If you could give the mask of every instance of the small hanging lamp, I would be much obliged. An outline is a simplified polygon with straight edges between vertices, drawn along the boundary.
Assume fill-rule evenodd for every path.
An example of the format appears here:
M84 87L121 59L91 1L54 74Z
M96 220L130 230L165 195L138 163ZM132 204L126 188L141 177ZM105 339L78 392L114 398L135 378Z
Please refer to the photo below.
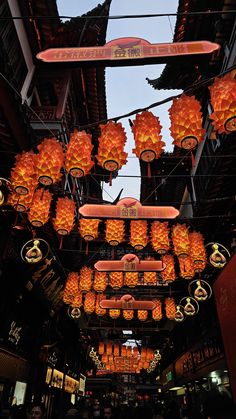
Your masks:
M154 221L151 226L151 240L152 246L155 251L160 254L164 254L168 252L170 247L169 237L169 233L168 222L164 222Z
M176 278L175 269L175 265L174 258L173 256L168 254L169 255L163 255L161 259L163 263L164 264L166 265L165 269L162 271L161 272L161 276L163 281L166 282L174 281Z
M54 220L54 227L58 234L63 235L68 235L71 231L72 230L74 225L75 209L75 202L67 197L63 197L65 198L58 198L56 208L56 216Z
M84 305L84 311L88 314L92 314L94 312L95 308L95 303L96 297L95 293L91 292L89 292L85 294Z
M152 311L152 317L154 321L159 321L161 320L163 316L162 315L162 307L161 300L157 299L152 300L155 302L156 306Z
M131 288L134 287L136 287L138 284L139 277L138 272L126 272L125 275L125 285Z
M93 287L95 292L104 292L106 288L107 284L107 276L105 272L101 272L95 271Z
M35 227L40 227L45 224L48 220L49 219L49 215L50 207L52 199L52 194L47 190L41 189L37 189L34 194L33 198L28 215L28 218L31 224Z
M91 290L92 284L92 269L88 267L84 266L85 267L82 267L80 271L79 282L79 289L83 292L87 292Z
M123 220L117 220L110 219L106 220L106 240L110 245L115 246L124 241L124 237L125 225Z
M202 126L202 118L201 107L199 101L193 96L188 96L184 94L179 98L174 99L171 107L169 111L171 121L171 125L170 130L172 138L174 139L173 144L181 148L189 150L194 148L202 141L205 132Z
M232 74L227 74L222 77L215 78L213 85L209 87L211 98L211 103L214 110L210 117L213 121L213 125L216 131L220 133L228 133L232 132L236 130L236 81L234 77L234 72L230 73Z
M147 227L147 221L145 220L131 220L130 225L130 244L137 250L141 250L146 246L148 242Z
M144 111L140 114L136 114L136 118L132 123L132 130L134 137L136 146L133 150L137 157L148 164L155 159L159 158L164 149L165 144L162 140L161 131L162 126L160 125L159 118L154 116L152 112L148 111ZM148 175L150 178L150 166L148 166Z
M175 318L176 311L176 307L174 298L169 297L165 299L165 305L166 317L170 320L174 320Z
M63 166L64 162L64 154L62 146L60 142L54 138L49 139L44 139L42 143L37 146L39 152L36 156L35 159L36 173L38 180L42 185L47 186L56 183L60 180L62 175L61 170Z
M190 246L188 228L185 224L177 224L172 227L172 239L174 247L174 251L177 256L180 257L186 257L189 255L190 251Z
M114 289L119 289L123 286L124 282L124 279L123 272L111 272L109 275L109 285Z
M137 314L138 320L142 321L146 321L148 317L148 311L146 310L137 310Z
M185 258L179 258L180 276L185 279L188 280L193 278L195 274L194 265L192 260L190 256L189 256Z
M205 269L207 260L206 256L206 252L204 244L204 239L202 234L194 231L195 232L193 232L189 234L190 246L190 255L194 265L194 268L195 272L201 272Z
M109 121L106 125L100 125L101 131L101 135L98 140L99 141L98 154L96 156L99 165L111 173L115 171L120 169L127 161L127 154L124 150L126 139L126 134L123 127L121 123L114 123L113 121Z
M17 194L22 195L26 195L31 191L29 190L35 189L37 185L37 181L35 173L35 154L31 151L29 152L24 152L21 154L16 155L15 160L15 164L11 172L11 177L10 179L12 188Z
M80 131L74 130L74 132L70 134L69 144L68 144L66 153L65 162L65 167L68 173L70 173L72 177L78 178L87 175L90 171L94 164L94 163L91 159L91 154L93 147L91 140L92 136L84 131Z

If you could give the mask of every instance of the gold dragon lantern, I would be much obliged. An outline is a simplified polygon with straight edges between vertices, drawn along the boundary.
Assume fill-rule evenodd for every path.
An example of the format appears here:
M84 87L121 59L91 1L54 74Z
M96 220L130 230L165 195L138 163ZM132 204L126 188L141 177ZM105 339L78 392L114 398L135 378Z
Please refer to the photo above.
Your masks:
M37 180L35 172L35 154L31 151L29 152L24 152L21 154L16 155L15 160L15 164L11 172L11 177L10 179L12 188L17 194L22 195L26 195L31 192L36 188L37 184Z
M92 274L93 272L91 268L85 266L81 268L79 278L79 289L83 292L88 292L91 290L92 284Z
M193 96L188 96L183 94L180 98L174 99L171 107L169 111L171 121L171 125L170 130L172 138L174 139L173 144L183 149L190 150L196 147L203 139L205 131L202 127L202 118L201 107L199 101Z
M199 232L195 232L189 233L190 247L190 255L193 262L195 272L199 273L203 271L206 267L207 260L206 256L206 252L204 244L204 240L203 235Z
M98 140L99 142L98 153L96 156L99 165L111 173L115 171L120 169L127 161L127 154L124 150L126 139L126 134L123 127L121 123L114 123L113 121L109 121L106 125L100 125L101 131L101 135ZM110 184L111 182L111 176L110 178Z
M176 307L174 298L169 297L165 299L165 305L166 317L170 320L174 320L175 318L176 311Z
M130 244L137 250L141 250L146 246L148 242L147 227L147 221L145 220L131 220L130 225Z
M132 123L132 131L134 136L135 142L135 147L132 152L141 160L148 163L148 176L151 177L150 168L150 163L155 159L159 158L164 148L165 144L162 140L161 131L162 126L160 125L159 118L154 116L152 112L148 111L144 111L140 114L136 114L136 118Z
M108 219L107 221L106 219L106 237L105 235L106 240L109 244L113 246L117 246L119 244L124 241L124 239L125 225L123 220Z
M231 73L219 78L215 78L213 85L209 87L211 99L211 103L214 111L210 116L213 121L213 125L216 131L220 133L228 133L236 131L236 81L234 77L233 78L234 73Z
M49 214L52 198L52 194L47 190L41 189L37 189L34 194L28 215L28 218L31 224L35 227L40 227L45 224L48 220L49 218Z
M168 222L164 222L154 221L151 226L151 243L153 248L157 253L161 254L165 254L169 251L170 247L169 234Z
M63 235L68 235L71 231L72 230L74 225L75 209L75 202L67 197L63 197L65 198L58 198L56 206L56 216L54 220L54 227L58 234Z
M187 257L190 253L190 247L189 236L188 227L184 224L177 224L172 227L172 239L174 247L174 253L179 257Z
M166 266L164 270L162 271L161 272L161 277L164 282L170 282L175 280L176 279L175 268L175 263L174 258L172 255L168 254L161 256L161 259L164 265Z
M84 131L80 131L75 130L70 136L69 142L67 148L65 159L65 167L68 173L70 173L73 177L78 178L86 175L90 173L92 166L93 168L94 163L91 159L91 154L93 147L91 140L92 136Z
M63 148L60 142L55 138L44 139L42 143L37 146L39 152L35 158L36 173L38 180L38 182L45 186L47 186L56 183L60 180L62 175L61 170L64 164L64 153Z
M156 305L156 306L152 311L152 317L154 321L159 321L161 320L163 316L162 315L162 305L161 300L157 299L154 299L153 301Z
M109 275L109 285L114 289L120 289L124 284L124 277L123 272L111 272Z

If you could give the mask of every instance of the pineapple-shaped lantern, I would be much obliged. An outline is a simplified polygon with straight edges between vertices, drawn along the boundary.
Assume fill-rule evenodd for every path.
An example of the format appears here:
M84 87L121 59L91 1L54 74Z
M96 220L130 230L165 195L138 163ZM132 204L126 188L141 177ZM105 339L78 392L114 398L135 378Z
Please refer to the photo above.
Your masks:
M105 272L101 272L95 271L93 287L95 292L104 292L106 288L107 284L107 276Z
M35 159L36 173L38 180L41 184L45 186L53 184L57 182L61 179L62 174L61 173L61 169L64 163L64 154L62 146L59 141L54 138L49 139L44 139L42 143L37 146L39 152L36 156Z
M162 318L162 307L161 300L158 299L154 299L153 301L156 305L156 306L152 311L152 317L154 321L160 321Z
M11 172L11 184L13 189L17 194L22 195L26 195L36 188L37 183L37 179L35 173L35 154L31 151L29 152L23 152L22 154L18 154L15 159L15 164Z
M76 130L70 134L70 138L66 153L65 162L65 167L68 173L70 173L74 177L78 178L87 175L90 171L94 164L91 158L91 154L93 147L91 140L92 136L84 131L80 132Z
M164 254L167 253L170 247L169 236L169 231L168 224L169 223L165 222L154 221L151 226L151 240L152 246L155 251L160 254Z
M47 190L41 189L37 189L34 194L33 198L28 215L29 220L31 224L35 227L40 227L45 224L48 220L49 216L50 207L52 199L52 194Z
M83 292L87 292L91 290L92 284L92 272L93 272L91 268L85 266L83 267L82 267L80 271L79 282L79 289Z
M174 320L175 318L176 311L176 307L174 298L169 297L165 299L165 305L166 317L170 320Z
M130 225L130 244L137 250L141 250L146 246L148 242L147 227L147 221L145 220L131 220Z
M195 231L189 234L190 246L190 255L193 262L195 272L201 272L205 269L206 265L206 252L204 244L204 239L201 233Z
M185 224L177 224L172 227L172 239L174 247L174 251L177 256L180 257L186 257L189 255L190 251L190 246L188 228Z
M99 219L89 219L81 218L79 221L79 230L80 234L86 242L87 241L91 241L98 237L98 229L100 221Z
M71 304L74 298L77 294L79 292L78 285L78 273L74 272L70 272L67 277L67 278L63 294L63 301L67 304Z
M110 245L115 246L124 241L124 237L125 225L123 220L116 220L110 219L112 220L107 219L109 220L106 220L106 240Z
M84 311L88 314L92 314L94 312L95 308L96 297L95 293L91 292L89 292L85 294L84 305Z
M71 231L73 227L74 223L75 211L75 202L67 197L63 197L65 198L58 198L57 204L56 207L56 216L54 220L54 227L58 234L63 235L68 235Z
M123 272L111 272L109 275L109 285L114 289L119 289L123 286L124 282L124 279Z
M175 265L174 258L172 255L168 254L167 255L163 255L161 259L164 265L165 265L165 269L162 271L161 272L161 276L163 281L166 282L174 281L176 278L175 269Z

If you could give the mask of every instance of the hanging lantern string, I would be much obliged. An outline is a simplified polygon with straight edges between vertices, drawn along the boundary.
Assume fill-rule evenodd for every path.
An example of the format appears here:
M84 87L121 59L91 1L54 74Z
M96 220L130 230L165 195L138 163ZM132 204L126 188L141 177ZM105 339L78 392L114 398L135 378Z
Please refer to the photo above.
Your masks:
M154 108L164 104L173 100L173 99L181 97L183 93L171 96L166 98L161 101L152 103L152 104L146 107L136 109L126 114L121 115L114 117L105 119L88 124L84 125L73 125L73 129L76 128L80 130L88 128L96 127L101 124L103 124L109 121L114 121L116 122L121 119L126 118L146 110ZM210 84L216 78L224 75L231 72L232 70L236 69L236 64L227 69L212 77L205 80L200 81L191 85L185 89L184 94L192 93L193 92L200 87ZM57 137L60 139L61 133L57 135L53 132L50 129L40 117L28 103L24 102L23 104L28 107L28 108L37 118L42 124L50 133L54 138ZM15 88L11 82L6 78L4 74L0 72L0 75L22 101L22 96ZM41 141L39 139L39 144Z

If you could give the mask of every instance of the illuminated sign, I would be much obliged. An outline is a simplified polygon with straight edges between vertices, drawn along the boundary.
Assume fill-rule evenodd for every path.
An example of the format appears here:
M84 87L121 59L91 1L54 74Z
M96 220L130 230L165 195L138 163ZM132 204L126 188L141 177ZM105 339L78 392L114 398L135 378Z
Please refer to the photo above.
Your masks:
M129 197L121 199L116 205L107 205L85 204L79 208L79 212L82 216L86 217L99 218L111 218L134 219L171 219L175 218L179 215L179 211L175 208L170 206L144 206L137 200L134 198Z
M101 308L108 309L116 309L147 310L153 310L156 306L155 302L151 301L142 300L136 301L132 295L127 294L116 300L115 299L107 300L105 299L100 301L100 304Z
M94 264L94 268L99 271L103 271L110 272L115 271L138 272L142 272L163 271L166 266L162 261L158 260L140 260L136 255L132 254L126 254L119 260L103 260L99 261Z
M141 60L146 63L154 63L167 62L172 57L194 56L210 54L216 51L221 47L218 44L207 41L196 41L188 42L168 43L152 44L146 40L134 37L129 37L127 38L119 38L111 41L103 46L87 47L59 48L52 48L42 51L37 54L37 58L45 62L55 63L62 62L75 62L79 63L84 62L101 62L101 64L109 66L120 66L127 62L136 65Z

